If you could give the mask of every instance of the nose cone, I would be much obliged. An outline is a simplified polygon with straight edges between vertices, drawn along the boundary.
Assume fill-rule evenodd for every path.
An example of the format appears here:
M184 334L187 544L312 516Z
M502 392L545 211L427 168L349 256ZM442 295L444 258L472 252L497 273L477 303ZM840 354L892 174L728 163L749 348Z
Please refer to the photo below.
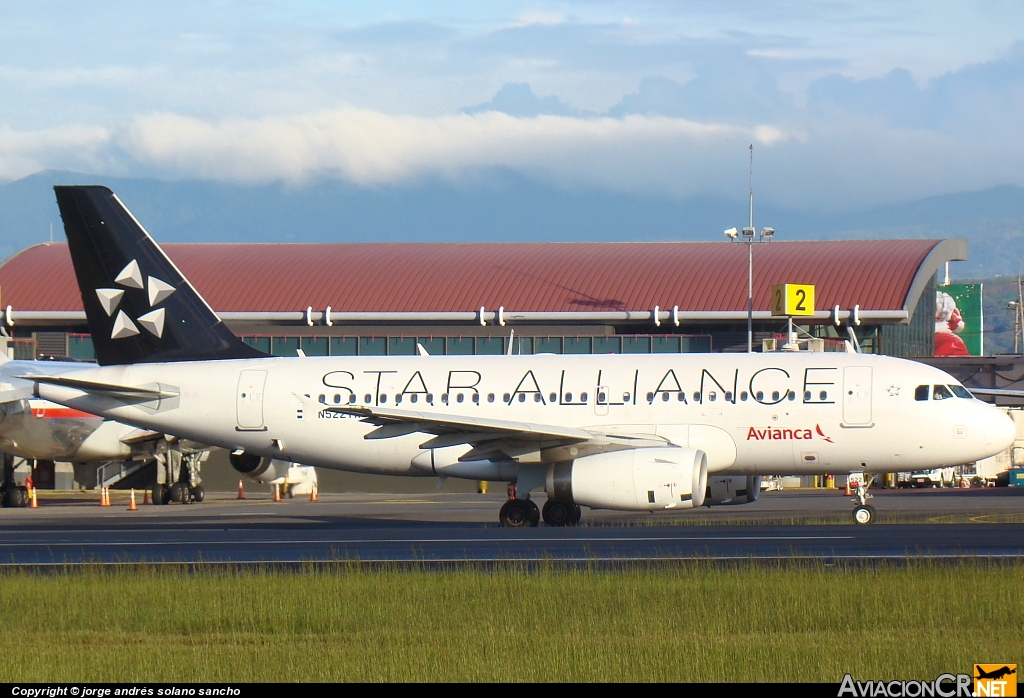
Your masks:
M990 455L995 455L1011 447L1016 439L1016 426L1012 418L1002 410L994 407L989 407L983 427L986 451Z

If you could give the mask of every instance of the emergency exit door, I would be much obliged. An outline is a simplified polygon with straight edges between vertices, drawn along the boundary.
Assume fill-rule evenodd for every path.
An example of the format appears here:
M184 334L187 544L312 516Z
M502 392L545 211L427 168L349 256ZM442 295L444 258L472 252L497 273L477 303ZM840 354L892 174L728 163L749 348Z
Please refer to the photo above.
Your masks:
M263 410L264 387L267 376L267 370L243 370L240 374L236 396L237 430L252 430L256 431L265 429Z
M872 367L844 367L843 394L843 426L872 426Z

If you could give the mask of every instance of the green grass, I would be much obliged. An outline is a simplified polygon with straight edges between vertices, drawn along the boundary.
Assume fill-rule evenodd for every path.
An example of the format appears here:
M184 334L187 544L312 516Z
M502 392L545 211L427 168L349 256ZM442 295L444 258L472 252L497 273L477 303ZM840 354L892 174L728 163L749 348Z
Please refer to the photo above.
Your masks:
M981 563L843 568L812 564L719 566L701 563L620 571L522 570L403 571L363 569L355 564L299 572L102 568L43 575L25 572L1 573L3 615L1 681L216 681L440 680L839 681L847 671L859 678L933 678L943 672L969 672L974 662L1022 662L1024 643L1024 566Z

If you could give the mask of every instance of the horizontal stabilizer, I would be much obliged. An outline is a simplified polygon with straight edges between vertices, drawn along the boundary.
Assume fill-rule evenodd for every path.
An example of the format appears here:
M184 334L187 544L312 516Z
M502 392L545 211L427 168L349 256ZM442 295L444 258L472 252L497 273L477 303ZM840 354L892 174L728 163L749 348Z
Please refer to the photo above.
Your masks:
M23 375L17 377L22 379L45 384L70 388L93 394L101 394L119 398L154 400L177 397L178 393L156 389L97 382L60 376Z

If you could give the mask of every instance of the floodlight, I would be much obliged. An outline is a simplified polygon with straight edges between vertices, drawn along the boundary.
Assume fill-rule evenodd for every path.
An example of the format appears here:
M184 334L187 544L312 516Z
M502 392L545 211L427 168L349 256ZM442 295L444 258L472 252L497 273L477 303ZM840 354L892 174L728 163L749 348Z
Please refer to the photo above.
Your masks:
M752 227L744 227L742 230L742 235L746 238L753 239L756 230Z
M768 227L762 227L760 234L762 238L770 240L773 236L775 232L774 228Z
M732 240L736 240L738 233L737 228L734 227L724 231L725 235Z

